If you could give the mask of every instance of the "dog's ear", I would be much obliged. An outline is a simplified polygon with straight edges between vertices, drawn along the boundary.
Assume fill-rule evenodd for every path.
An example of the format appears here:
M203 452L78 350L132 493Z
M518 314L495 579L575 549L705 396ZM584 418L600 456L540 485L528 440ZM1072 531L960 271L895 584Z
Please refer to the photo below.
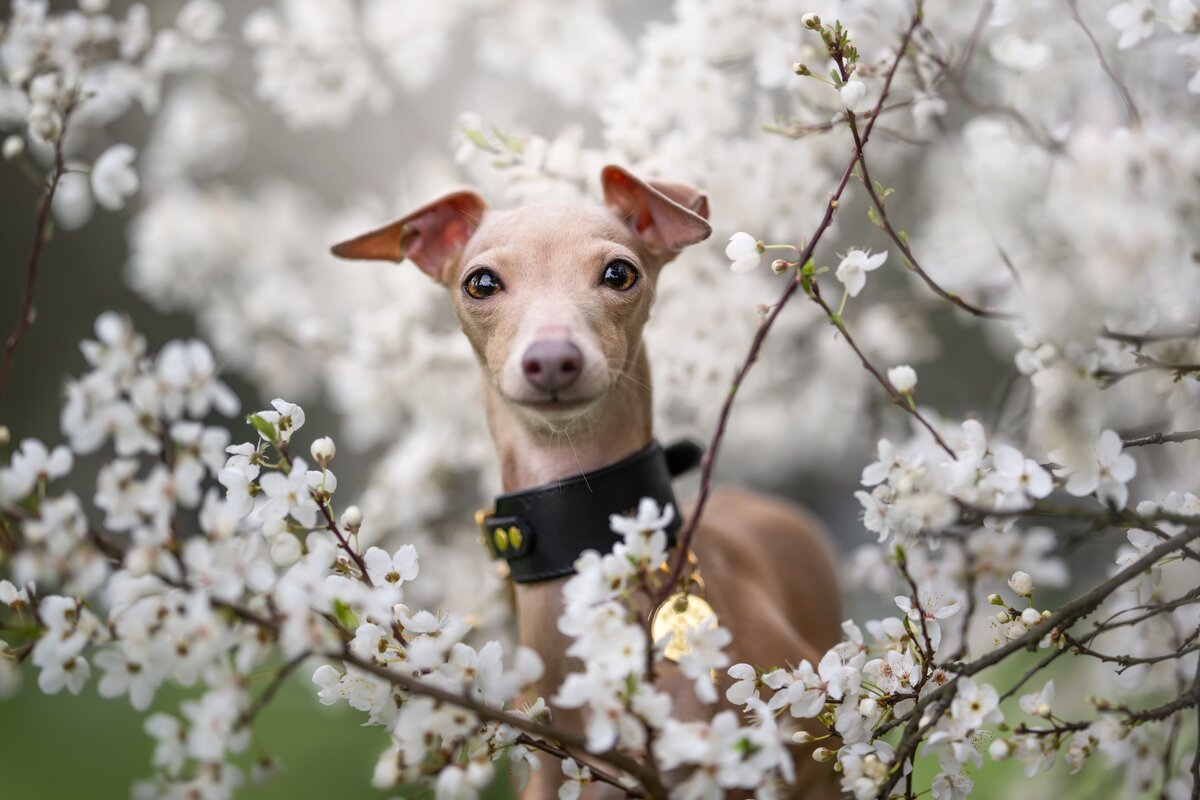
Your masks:
M651 252L669 260L687 246L704 240L712 233L707 219L709 211L707 197L698 190L682 184L663 182L644 182L621 167L610 165L602 169L601 180L605 203L615 213L641 238Z
M479 226L486 208L485 202L473 191L461 190L446 195L376 229L335 245L330 249L334 255L349 259L382 260L398 262L408 257L435 280L441 280L445 270L461 256L467 242Z

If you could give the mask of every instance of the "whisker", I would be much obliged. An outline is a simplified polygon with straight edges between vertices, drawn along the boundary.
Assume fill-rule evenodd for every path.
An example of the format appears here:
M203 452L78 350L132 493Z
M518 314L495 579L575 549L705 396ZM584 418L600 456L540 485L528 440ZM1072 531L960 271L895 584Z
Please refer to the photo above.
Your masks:
M586 486L590 492L592 491L589 483L587 479L586 474L570 436L566 429L564 429L563 433L571 448L577 463L580 472L580 476L583 477Z

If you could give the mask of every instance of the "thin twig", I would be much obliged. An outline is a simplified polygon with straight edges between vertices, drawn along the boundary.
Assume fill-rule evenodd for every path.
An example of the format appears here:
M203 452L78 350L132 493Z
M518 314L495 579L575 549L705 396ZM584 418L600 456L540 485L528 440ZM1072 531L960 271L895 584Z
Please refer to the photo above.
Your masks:
M1200 440L1200 430L1184 431L1185 432L1164 433L1160 432L1142 437L1123 440L1123 447L1127 448L1166 443L1178 443L1187 441Z
M1146 344L1177 340L1195 339L1200 338L1200 327L1193 327L1186 330L1161 331L1136 334L1111 330L1106 328L1100 335L1104 338L1129 344L1140 347Z
M1056 612L1019 637L974 661L956 667L957 675L949 682L918 699L908 712L881 725L872 734L875 741L894 728L905 725L905 732L895 750L895 765L900 765L916 750L924 730L935 724L951 703L956 693L959 680L976 674L1006 659L1016 652L1034 647L1042 638L1068 628L1076 622L1094 612L1108 596L1155 564L1160 559L1185 546L1200 536L1200 525L1189 529L1160 544L1098 586L1064 605ZM886 800L900 778L900 769L894 769L881 785L877 793L878 800Z
M561 760L572 758L580 760L577 756L565 749L539 739L532 737L527 734L522 734L517 737L517 742L526 746L541 750L557 757ZM586 764L593 779L616 787L629 797L638 798L644 797L643 793L635 788L628 787L593 764Z
M3 391L11 370L16 348L34 321L33 297L43 250L47 237L51 205L65 169L62 146L65 135L66 122L69 116L69 110L63 114L63 132L55 143L54 154L54 169L45 193L38 207L34 241L26 272L26 280L20 302L20 315L16 326L7 339L3 356L0 362L0 394Z
M900 251L905 260L905 264L937 295L975 316L986 319L1009 320L1016 319L1016 314L988 309L970 303L956 293L946 290L929 275L916 259L905 237L900 235L888 216L883 199L879 195L869 174L864 147L865 142L861 139L855 120L849 119L849 128L854 140L861 172L862 182L875 209L880 225ZM839 60L839 67L844 69Z
M644 788L647 796L653 798L666 798L666 791L649 762L643 763L614 749L600 754L589 751L584 738L516 714L483 704L466 695L457 694L408 675L396 672L361 658L347 650L341 653L331 653L325 656L332 660L339 660L391 682L405 689L470 711L481 720L504 724L534 736L552 739L565 747L585 752L634 777Z
M953 459L957 459L957 455L941 436L935 428L899 390L869 360L853 338L839 315L837 315L822 297L817 283L814 279L809 286L808 296L823 309L830 320L859 358L862 365L888 393L894 403L916 419L931 435L937 444Z
M1079 13L1076 0L1066 0L1074 21L1087 37L1100 63L1103 70L1117 89L1123 101L1127 115L1131 124L1136 127L1141 127L1141 117L1129 89L1111 67L1099 43Z
M679 544L670 575L660 591L659 602L671 592L681 576L686 560L686 555L712 490L713 473L735 398L744 380L758 357L764 341L779 315L800 284L799 280L790 280L773 306L758 327L746 357L736 374L723 403L716 428L702 463L700 489L695 506L686 526L679 538ZM800 269L810 260L822 237L831 225L841 197L851 177L858 156L857 151L847 164L835 189L826 204L824 213L817 227L797 259ZM922 17L922 1L918 0L910 25L902 37L899 47L884 81L880 97L873 109L862 136L863 144L867 141L889 93L892 82Z
M237 727L242 728L251 724L255 718L270 702L286 680L306 659L312 655L311 651L305 650L290 660L277 671L270 684L238 718Z

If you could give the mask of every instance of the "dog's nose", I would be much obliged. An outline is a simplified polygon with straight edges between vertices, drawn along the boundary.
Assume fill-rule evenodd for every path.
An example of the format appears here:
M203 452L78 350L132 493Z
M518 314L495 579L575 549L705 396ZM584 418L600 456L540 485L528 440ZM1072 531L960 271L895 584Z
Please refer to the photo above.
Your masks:
M582 353L576 345L567 340L537 340L529 346L522 359L522 367L527 380L536 387L547 392L554 393L572 384L578 377L582 369L583 357Z

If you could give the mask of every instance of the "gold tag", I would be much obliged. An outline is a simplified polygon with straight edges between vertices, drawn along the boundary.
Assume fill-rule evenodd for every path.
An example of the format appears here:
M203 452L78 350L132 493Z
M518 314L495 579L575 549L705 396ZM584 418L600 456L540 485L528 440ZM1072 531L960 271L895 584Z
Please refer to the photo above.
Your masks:
M676 592L660 605L654 613L651 624L651 632L655 643L668 635L673 634L664 651L664 657L676 663L691 650L687 638L687 632L697 627L707 618L714 615L714 611L707 601L695 594Z

